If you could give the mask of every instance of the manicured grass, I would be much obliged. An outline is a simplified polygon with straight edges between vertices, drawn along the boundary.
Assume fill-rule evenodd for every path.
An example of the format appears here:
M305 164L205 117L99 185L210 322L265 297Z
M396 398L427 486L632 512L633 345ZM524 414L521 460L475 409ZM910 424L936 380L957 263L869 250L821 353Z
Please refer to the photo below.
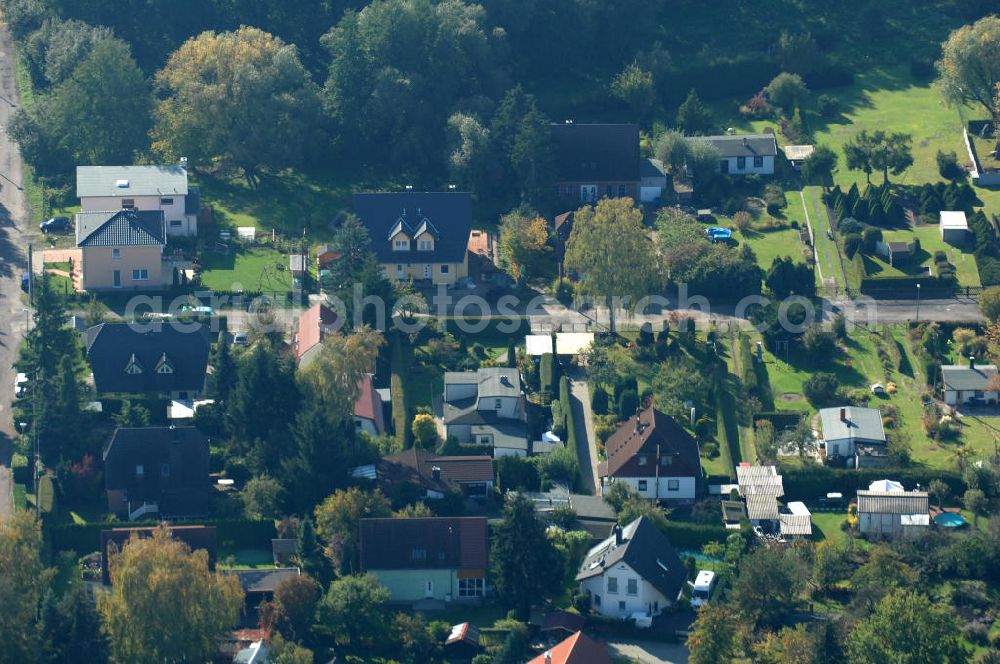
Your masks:
M842 289L846 286L844 274L835 240L829 237L831 226L826 207L821 201L821 188L815 186L806 187L801 191L794 191L786 192L786 198L789 202L789 209L794 205L802 210L805 204L803 218L808 214L808 220L812 227L815 246L816 261L819 267L817 279L823 278L817 283L826 284L832 283L837 287Z
M27 502L26 489L25 485L15 483L13 486L13 510L15 513L27 509Z
M815 541L830 540L837 543L847 542L848 536L841 528L841 524L848 518L846 512L812 512L811 516L813 533L811 538Z
M449 624L456 624L464 622L469 622L478 627L491 628L497 621L506 618L506 613L500 606L493 604L488 604L484 606L454 607L446 608L440 611L427 611L419 612L428 622L435 621L443 621Z
M289 291L293 285L288 266L288 256L275 250L259 248L250 249L232 251L227 255L207 251L203 253L201 280L204 287L216 291L248 290L255 291Z
M889 270L881 274L887 276L896 271L906 274L916 274L929 267L935 275L933 257L934 253L940 250L946 253L950 262L955 266L959 284L963 286L981 286L974 254L945 243L941 238L939 226L921 226L911 230L907 229L896 229L882 232L884 241L911 241L914 237L920 240L920 251L901 271L891 267L879 256L874 259Z
M804 263L803 246L799 239L799 230L788 228L781 230L761 232L751 230L744 233L736 232L738 236L752 248L757 257L757 264L766 271L771 265L774 259L780 257L791 257L795 262Z
M274 568L273 554L270 550L262 549L241 549L234 551L219 551L219 569L259 569Z

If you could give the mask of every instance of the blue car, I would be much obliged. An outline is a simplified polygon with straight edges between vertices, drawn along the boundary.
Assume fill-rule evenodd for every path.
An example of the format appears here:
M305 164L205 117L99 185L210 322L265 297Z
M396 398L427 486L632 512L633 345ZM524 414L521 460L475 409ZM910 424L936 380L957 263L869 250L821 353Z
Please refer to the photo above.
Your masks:
M21 276L21 290L26 293L29 291L30 283L30 273L24 272Z
M69 230L71 226L69 218L64 216L57 216L40 223L40 230L44 233L55 231L65 231Z

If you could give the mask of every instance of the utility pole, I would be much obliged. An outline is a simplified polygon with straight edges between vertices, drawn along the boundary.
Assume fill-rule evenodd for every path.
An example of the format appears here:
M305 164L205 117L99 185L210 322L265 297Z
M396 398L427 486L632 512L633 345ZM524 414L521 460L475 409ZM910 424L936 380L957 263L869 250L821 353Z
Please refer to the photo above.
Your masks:
M920 323L919 322L920 302L920 298L921 284L917 283L916 286L916 322Z

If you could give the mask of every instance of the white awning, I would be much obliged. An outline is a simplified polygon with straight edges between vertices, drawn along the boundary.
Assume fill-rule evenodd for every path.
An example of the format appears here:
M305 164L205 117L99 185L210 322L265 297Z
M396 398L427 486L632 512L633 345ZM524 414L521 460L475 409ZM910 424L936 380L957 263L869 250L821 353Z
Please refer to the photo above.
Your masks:
M551 335L545 334L540 334L536 335L526 335L525 339L526 351L527 355L532 356L540 356L544 354L553 352L553 344ZM513 361L509 357L508 362Z
M589 349L592 345L595 337L594 333L587 333L574 332L570 333L556 333L556 353L559 355L577 355Z

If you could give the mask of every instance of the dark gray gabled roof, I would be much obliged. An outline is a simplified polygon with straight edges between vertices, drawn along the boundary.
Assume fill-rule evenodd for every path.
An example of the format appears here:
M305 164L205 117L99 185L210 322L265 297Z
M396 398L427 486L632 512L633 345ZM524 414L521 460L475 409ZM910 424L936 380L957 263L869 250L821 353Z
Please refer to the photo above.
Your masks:
M620 545L616 543L617 534L613 531L610 537L588 551L575 580L580 581L600 575L620 562L624 562L667 598L673 602L678 596L687 579L687 570L666 536L647 519L640 517L622 528Z
M592 124L554 123L550 125L555 157L557 181L572 182L638 181L640 177L640 160L639 127L635 124Z
M208 332L204 325L192 324L183 326L157 322L153 323L105 323L89 328L86 333L88 361L93 372L96 390L101 393L147 394L180 391L201 391L204 387L210 347ZM173 371L159 374L155 369L165 360ZM142 371L128 374L126 369L134 361Z
M717 149L722 157L738 157L777 156L777 147L775 138L773 134L749 134L747 135L728 135L706 136L698 139L709 143Z
M139 211L122 209L124 210L100 212L82 212L76 214L76 242L78 247L91 247L96 246L111 247L165 245L165 234L164 213L160 210Z
M875 441L884 443L886 439L882 422L881 410L869 408L847 406L840 408L829 408L821 409L819 413L822 425L822 435L825 440L839 440L843 439ZM843 411L844 417L840 418Z
M132 427L116 429L103 455L106 490L126 490L128 500L134 505L144 502L158 503L160 516L200 516L208 513L209 475L209 442L196 427L162 427ZM142 475L137 469L142 466Z
M468 241L472 226L472 200L469 192L405 192L401 193L355 193L353 197L354 211L369 232L372 250L381 264L408 264L461 263L465 261ZM425 230L435 237L434 249L430 251L418 251L415 242L411 242L411 250L394 252L391 237L401 230L412 239Z
M986 391L992 378L998 375L998 371L995 365L977 365L973 368L960 365L945 365L941 367L942 377L945 390L972 391L977 390Z

